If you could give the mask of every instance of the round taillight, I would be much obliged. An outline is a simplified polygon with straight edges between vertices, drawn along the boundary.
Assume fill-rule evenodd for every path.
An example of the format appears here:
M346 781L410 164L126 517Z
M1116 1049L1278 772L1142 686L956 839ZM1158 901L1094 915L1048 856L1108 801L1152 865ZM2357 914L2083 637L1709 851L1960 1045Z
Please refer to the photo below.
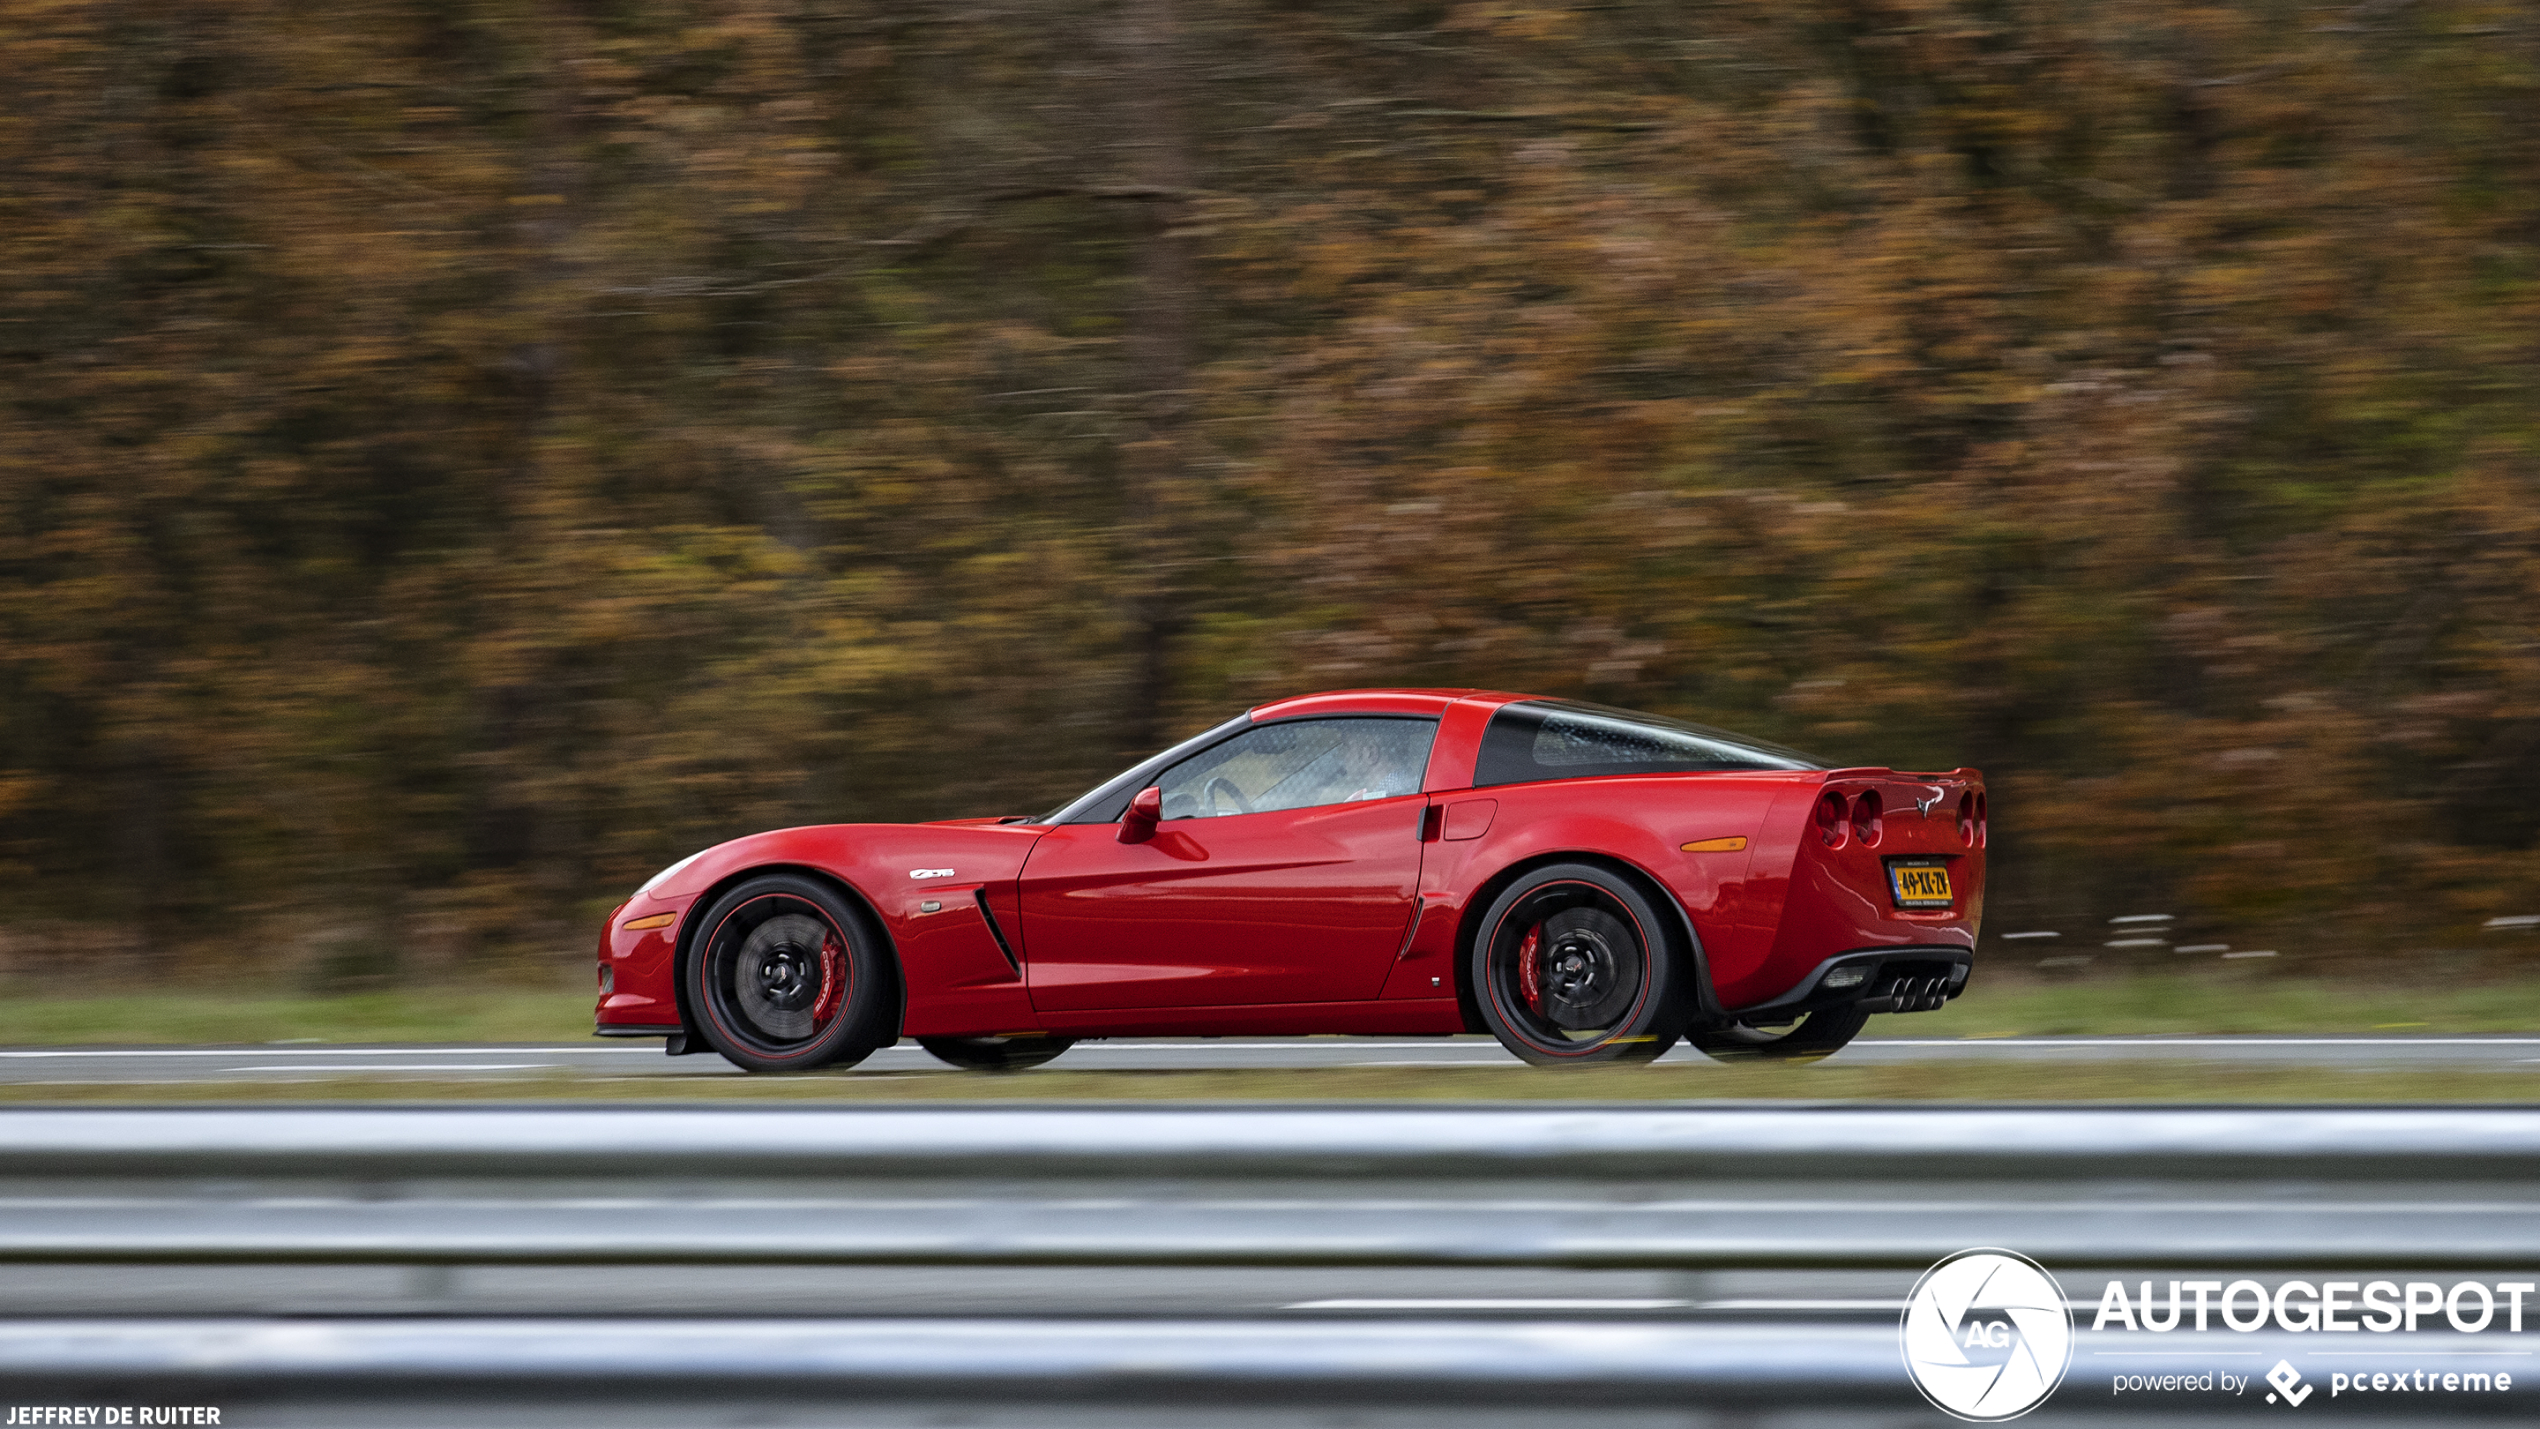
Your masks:
M1828 792L1821 796L1816 806L1814 820L1822 842L1829 847L1840 847L1846 838L1846 802L1841 794Z
M1980 848L1985 846L1988 841L1989 812L1988 808L1989 800L1987 795L1979 793L1975 800L1974 820L1975 846Z
M1881 798L1874 789L1859 795L1852 813L1852 829L1855 837L1866 847L1876 847L1883 832Z
M1976 842L1976 802L1974 793L1963 793L1957 811L1958 832L1963 846L1974 847Z

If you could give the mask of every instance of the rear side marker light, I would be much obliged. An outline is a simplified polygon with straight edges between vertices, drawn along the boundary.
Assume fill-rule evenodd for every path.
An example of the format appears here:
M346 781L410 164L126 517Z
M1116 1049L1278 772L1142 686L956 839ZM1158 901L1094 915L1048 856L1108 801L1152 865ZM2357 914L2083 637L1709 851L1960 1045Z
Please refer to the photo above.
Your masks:
M1883 830L1881 799L1876 790L1868 790L1859 795L1855 803L1852 818L1852 834L1864 847L1874 847L1879 843Z
M1743 851L1747 846L1748 840L1744 837L1733 836L1688 842L1679 846L1682 852L1730 852Z
M1830 791L1822 795L1815 808L1814 821L1822 842L1828 847L1840 847L1846 838L1846 801L1841 794Z
M638 931L666 927L676 920L676 915L672 913L664 913L631 920L620 925L622 930L631 931Z
M1838 968L1828 972L1822 981L1821 986L1832 991L1856 986L1865 981L1868 975L1868 968L1851 966Z

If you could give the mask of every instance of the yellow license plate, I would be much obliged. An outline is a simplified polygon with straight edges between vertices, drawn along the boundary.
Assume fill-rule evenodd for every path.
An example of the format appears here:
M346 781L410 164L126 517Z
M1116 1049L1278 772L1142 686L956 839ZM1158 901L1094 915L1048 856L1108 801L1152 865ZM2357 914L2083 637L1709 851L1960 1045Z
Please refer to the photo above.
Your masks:
M1946 907L1953 901L1948 869L1943 866L1891 866L1889 872L1895 902L1901 907Z

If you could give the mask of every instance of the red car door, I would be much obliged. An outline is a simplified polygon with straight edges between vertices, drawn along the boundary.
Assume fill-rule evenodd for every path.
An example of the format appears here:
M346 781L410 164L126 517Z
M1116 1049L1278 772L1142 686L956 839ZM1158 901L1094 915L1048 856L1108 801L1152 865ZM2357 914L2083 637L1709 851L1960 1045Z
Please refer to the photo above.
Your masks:
M1118 823L1060 825L1036 843L1019 880L1026 981L1034 1006L1051 1011L1201 1007L1375 999L1407 933L1418 887L1426 797L1417 792L1433 721L1362 718L1297 721L1258 726L1163 773L1164 815L1151 838L1123 844Z

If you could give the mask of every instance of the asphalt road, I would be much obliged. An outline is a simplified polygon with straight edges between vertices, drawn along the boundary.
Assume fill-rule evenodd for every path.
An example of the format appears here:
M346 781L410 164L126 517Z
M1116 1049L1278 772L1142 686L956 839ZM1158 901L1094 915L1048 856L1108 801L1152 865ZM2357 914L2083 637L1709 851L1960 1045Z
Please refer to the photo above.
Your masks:
M0 1048L0 1084L199 1085L361 1077L472 1081L555 1075L664 1082L746 1075L713 1054L667 1058L658 1039L596 1040L584 1043L435 1045L270 1045L127 1048ZM2136 1036L1958 1038L1864 1037L1830 1062L1858 1066L1979 1060L2037 1062L2197 1061L2247 1066L2540 1069L2540 1035L2501 1034L2448 1036L2382 1034L2346 1036ZM1052 1070L1219 1070L1401 1066L1494 1066L1515 1069L1523 1066L1489 1038L1302 1038L1132 1039L1080 1043L1051 1065ZM948 1070L912 1042L878 1052L855 1075L921 1074ZM1664 1060L1700 1063L1701 1053L1680 1047Z

